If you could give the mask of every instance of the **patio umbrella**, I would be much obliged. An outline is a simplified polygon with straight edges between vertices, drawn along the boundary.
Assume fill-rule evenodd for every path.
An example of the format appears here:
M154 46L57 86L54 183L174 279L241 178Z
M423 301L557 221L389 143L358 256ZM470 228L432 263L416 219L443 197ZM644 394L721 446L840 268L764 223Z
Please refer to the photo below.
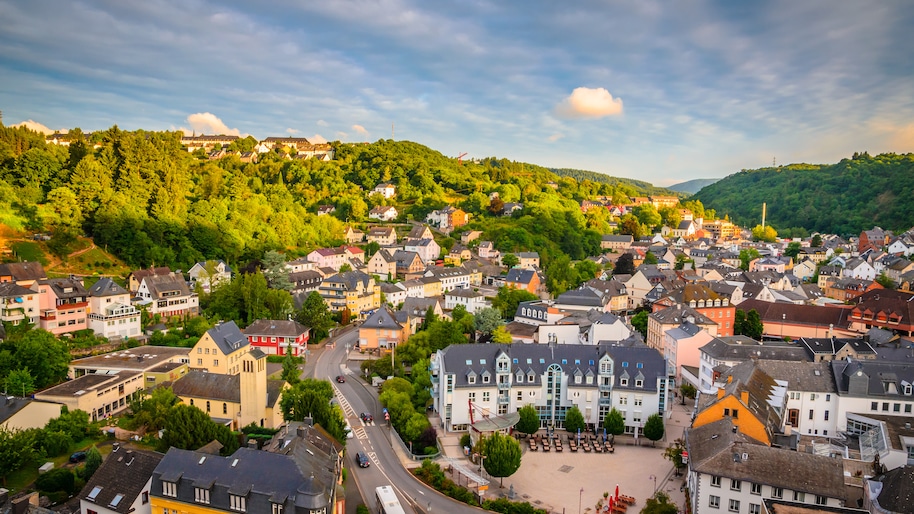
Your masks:
M604 443L607 439L607 434L605 426L603 429L603 437Z
M580 442L580 432L581 432L580 428L578 428L577 433L577 438L579 444Z
M617 502L619 498L619 486L620 485L616 484L615 491L615 498Z
M609 498L608 507L609 507L608 509L610 512L613 511L614 505L614 499L611 495Z

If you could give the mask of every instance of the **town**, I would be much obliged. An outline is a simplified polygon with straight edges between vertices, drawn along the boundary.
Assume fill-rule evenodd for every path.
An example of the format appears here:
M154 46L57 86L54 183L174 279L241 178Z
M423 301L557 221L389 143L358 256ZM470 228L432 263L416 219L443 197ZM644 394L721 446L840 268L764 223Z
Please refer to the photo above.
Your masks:
M362 223L345 225L342 245L317 248L296 259L268 251L257 270L236 270L223 259L200 261L185 271L160 266L132 270L127 276L50 277L39 261L0 263L0 314L6 339L17 345L35 344L39 332L63 343L65 380L37 374L15 350L5 382L6 402L0 410L4 445L23 445L26 437L83 411L85 427L65 440L93 445L72 454L45 441L40 454L22 451L4 462L5 476L39 474L37 490L67 506L60 475L67 475L79 512L356 512L357 503L393 513L397 502L422 513L433 510L431 475L444 472L463 493L441 492L471 504L496 509L494 500L526 501L533 511L554 512L583 504L585 476L552 491L535 484L528 462L569 462L617 489L601 496L587 484L595 509L623 513L633 504L647 502L685 512L769 512L781 510L898 512L912 485L914 380L914 230L895 235L876 226L852 238L817 233L805 238L769 238L764 224L748 231L724 219L704 219L675 196L594 197L579 201L580 212L608 215L613 232L600 236L600 253L573 265L584 272L580 284L557 292L536 248L505 252L481 230L466 228L474 216L455 204L431 210L423 220L405 220L397 209L397 185L382 181L365 194L382 199ZM260 154L332 161L335 148L298 138L266 138L248 152L231 152L239 137L193 135L180 142L200 159L255 162ZM240 284L253 274L270 277L263 282L295 304L286 317L252 317L206 321L200 298L245 303L255 287ZM526 208L521 202L503 202L495 191L487 197L490 215L509 218ZM398 481L384 492L374 467L422 478ZM643 235L630 222L654 215L653 231ZM613 462L641 462L642 471L605 469ZM331 202L317 206L316 217L336 215ZM440 496L449 513L469 507ZM34 493L15 496L17 504L39 503ZM55 133L47 143L67 146L67 137ZM158 407L169 413L161 420L146 415ZM97 345L75 345L91 333ZM87 435L102 430L98 444Z

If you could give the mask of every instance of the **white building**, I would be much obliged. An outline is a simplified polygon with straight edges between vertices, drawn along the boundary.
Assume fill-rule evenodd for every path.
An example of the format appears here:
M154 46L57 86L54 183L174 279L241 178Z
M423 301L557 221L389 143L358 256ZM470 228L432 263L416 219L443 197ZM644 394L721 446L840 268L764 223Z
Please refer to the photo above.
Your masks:
M131 304L129 292L109 278L105 277L96 282L89 290L89 299L88 322L89 327L98 336L109 338L119 337L124 338L136 337L141 335L141 312Z
M199 302L198 295L190 290L181 274L172 273L165 275L151 275L143 278L137 291L137 295L140 300L140 304L145 305L150 314L160 314L165 317L192 315L197 315L199 310Z
M437 267L430 267L424 274L425 277L431 277L435 278L441 282L441 291L447 292L457 288L467 288L471 287L471 273L462 267L447 268Z
M434 407L441 417L443 428L449 431L465 431L471 424L471 404L475 415L503 416L516 411L526 405L533 405L539 413L541 427L564 428L566 411L577 405L590 427L600 427L613 406L623 414L627 433L639 432L650 415L667 413L671 407L672 392L665 361L658 352L645 346L630 346L538 345L467 344L450 346L433 354L431 366Z
M17 325L25 321L33 325L37 324L39 320L40 306L40 297L39 292L19 285L14 282L5 282L0 284L0 321L11 323L13 325Z
M455 288L444 294L445 300L445 310L452 310L458 305L463 305L468 313L472 314L483 308L492 306L486 299L484 295L470 288Z
M697 387L702 394L714 394L717 390L715 383L721 371L736 365L752 358L799 361L805 361L809 359L804 347L780 341L767 342L760 342L745 336L733 336L731 337L717 337L707 344L700 348L699 383Z
M219 260L211 260L203 262L198 262L193 265L188 272L189 281L193 289L198 283L204 292L208 293L218 285L230 281L232 276L232 269L221 259Z

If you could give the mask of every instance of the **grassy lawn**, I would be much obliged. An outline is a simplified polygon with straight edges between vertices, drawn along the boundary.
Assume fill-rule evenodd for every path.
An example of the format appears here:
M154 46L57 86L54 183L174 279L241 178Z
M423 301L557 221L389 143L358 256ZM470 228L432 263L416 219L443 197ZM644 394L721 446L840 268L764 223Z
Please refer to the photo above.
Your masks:
M49 261L41 247L38 243L32 242L19 241L12 244L11 247L18 260L22 261L39 262L43 265L47 265Z
M93 445L106 440L106 436L101 436L97 438L87 438L72 444L65 454L45 459L35 460L29 462L20 469L9 474L6 478L6 488L13 492L19 492L31 486L38 477L38 468L46 462L52 462L55 469L62 467L69 463L69 458L75 451L86 451ZM103 456L111 452L111 446L107 445L103 447L98 447Z
M67 264L68 268L81 270L85 273L97 273L107 275L126 275L131 270L99 248L94 248L84 253L70 258Z

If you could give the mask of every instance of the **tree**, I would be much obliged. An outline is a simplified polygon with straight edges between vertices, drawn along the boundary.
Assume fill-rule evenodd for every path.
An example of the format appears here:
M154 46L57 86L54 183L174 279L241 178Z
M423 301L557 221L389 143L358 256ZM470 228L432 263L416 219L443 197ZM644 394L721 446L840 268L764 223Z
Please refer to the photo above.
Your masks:
M513 342L513 338L504 326L499 326L491 333L490 342L496 344L510 344Z
M526 301L534 301L538 299L536 295L525 290L502 286L492 302L492 307L501 310L502 318L510 320L513 319L519 304Z
M650 415L647 419L643 428L643 432L645 437L652 441L652 447L655 442L663 438L665 429L663 419L659 414L655 413Z
M270 287L274 289L291 290L292 285L289 279L289 274L285 264L285 258L283 254L272 250L266 252L262 260L262 272Z
M740 268L745 271L747 271L751 262L752 261L760 257L759 251L754 248L750 248L748 249L742 249L739 254L739 258L741 263Z
M694 399L697 394L697 388L693 385L685 381L680 388L680 392L683 399L682 403L685 404L685 398Z
M654 496L650 498L645 502L645 506L641 509L640 514L676 514L679 510L678 506L674 503L671 503L668 494L661 490L654 493Z
M756 225L752 230L753 237L756 241L771 242L775 242L777 239L777 232L774 228L769 225L764 226L760 225Z
M656 227L661 224L662 218L660 214L652 204L644 204L638 206L633 209L632 214L637 218L639 222L651 229Z
M197 407L183 404L177 404L170 413L165 423L163 435L157 446L157 451L164 452L173 447L188 450L196 450L216 439L222 446L221 455L231 455L239 446L238 440L227 426L213 422L208 415Z
M617 260L613 271L613 275L631 275L635 273L634 258L632 254L628 252L624 252Z
M759 314L755 309L751 309L746 315L746 322L744 331L744 335L757 340L760 340L764 331L764 327Z
M570 408L566 413L565 425L565 429L570 432L575 433L586 428L584 417L579 408L575 405Z
M796 241L792 241L794 242L790 242L784 252L784 256L785 255L794 259L795 261L801 250L801 243Z
M475 329L482 334L489 335L497 328L503 324L502 313L498 309L491 307L485 307L487 308L478 309L474 315L474 319Z
M301 372L298 367L299 363L303 360L302 358L293 356L291 351L287 351L284 360L283 358L281 378L291 385L297 384L300 380Z
M0 476L5 487L7 478L11 473L21 468L34 455L34 449L35 435L37 431L31 430L26 431L20 430L10 430L4 425L0 425Z
M21 368L10 372L5 381L5 390L8 394L19 395L26 397L32 393L35 389L34 381L28 369Z
M540 423L539 416L535 408L532 404L527 404L519 409L518 412L520 418L518 422L515 426L517 430L528 435L536 433L540 427Z
M630 322L633 328L634 328L645 338L647 337L648 313L646 310L642 310L633 315Z
M97 447L94 445L87 451L85 465L82 475L83 480L88 481L99 467L102 463L102 457Z
M603 423L604 427L610 434L617 435L624 433L625 429L625 423L622 415L614 406L606 416Z
M894 282L888 277L883 270L875 280L878 284L885 288L890 289L894 288L895 286Z
M519 259L514 253L509 253L502 256L501 260L502 266L509 268L513 268L519 264Z
M330 401L334 394L330 381L308 378L283 391L280 404L284 419L288 421L302 421L307 417L311 417L316 425L318 424L339 441L345 441L345 419L338 405L331 405Z
M503 435L499 432L494 432L492 435L484 439L481 445L481 452L485 457L483 464L487 472L492 476L500 478L500 487L503 483L503 478L513 475L519 468L521 463L521 449L517 440L512 437Z
M323 299L317 291L312 291L305 299L300 310L296 313L295 318L298 322L310 328L310 342L316 343L327 337L329 329L334 325L329 309Z
M627 214L622 216L619 228L620 233L624 235L632 235L635 240L638 240L643 234L644 230L639 220L631 214Z
M156 432L164 428L167 420L173 408L179 401L170 387L160 387L152 390L151 394L145 395L139 399L131 403L130 408L133 414L133 419L137 426L145 426L148 432Z
M48 331L41 329L33 329L23 334L16 344L13 358L17 369L27 368L34 381L34 386L38 389L42 389L59 382L66 377L70 356L65 344Z
M815 234L812 238L810 244L811 248L817 248L821 246L822 246L822 238L820 234Z
M685 447L683 439L680 438L673 442L675 443L664 450L664 458L671 461L678 474L686 465L682 457Z
M653 265L657 264L659 262L658 258L651 252L649 251L645 253L644 264Z

